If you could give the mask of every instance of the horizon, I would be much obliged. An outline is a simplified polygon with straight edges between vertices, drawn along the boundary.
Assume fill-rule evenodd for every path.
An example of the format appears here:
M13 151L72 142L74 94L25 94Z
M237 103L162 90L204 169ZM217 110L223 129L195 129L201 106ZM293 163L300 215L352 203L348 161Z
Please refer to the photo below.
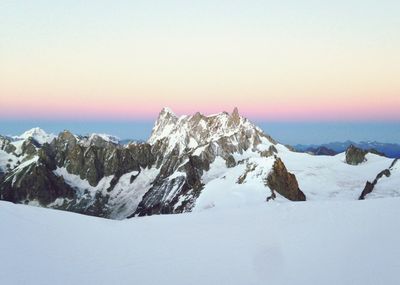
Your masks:
M343 142L348 141L359 142L374 141L384 143L400 143L400 122L316 122L304 121L300 122L288 121L259 121L249 120L262 129L266 134L270 135L279 142L290 145L304 144L307 145L315 144L316 145L335 142ZM17 136L30 129L38 127L49 133L58 134L64 130L68 130L79 135L87 135L93 133L103 133L115 136L123 140L131 139L145 141L149 138L156 119L152 120L59 120L9 120L0 120L0 135Z

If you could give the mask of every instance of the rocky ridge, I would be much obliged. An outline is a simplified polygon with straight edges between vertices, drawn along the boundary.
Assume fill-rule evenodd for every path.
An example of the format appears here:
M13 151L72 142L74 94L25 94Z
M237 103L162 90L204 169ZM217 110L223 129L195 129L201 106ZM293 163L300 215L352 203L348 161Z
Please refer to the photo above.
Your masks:
M364 200L368 194L369 194L373 192L375 187L383 177L387 177L387 178L391 176L393 171L395 167L398 167L398 159L395 159L389 167L390 168L385 169L378 173L376 177L372 182L368 181L367 181L363 190L359 198L359 200Z
M19 203L32 204L110 218L122 218L130 216L185 212L192 209L204 186L203 176L217 157L222 158L228 168L236 167L237 163L234 154L242 154L249 151L263 157L268 157L277 152L274 146L276 142L248 120L240 116L236 108L231 114L225 112L209 116L197 113L192 116L176 116L169 108L164 108L160 113L148 142L123 145L118 144L118 140L104 135L77 136L68 131L61 132L58 136L47 135L44 131L35 128L12 140L2 138L0 146L3 151L13 157L15 164L3 168L0 189L1 199Z
M61 132L58 136L48 135L40 129L33 129L18 137L0 137L0 199L18 203L30 204L115 219L146 215L179 213L214 207L214 202L208 202L210 195L221 197L222 193L228 193L235 204L242 195L247 195L244 199L253 199L249 195L254 195L256 201L264 201L268 197L280 200L305 201L306 196L294 174L288 171L281 156L282 152L291 153L290 149L278 143L247 119L241 116L236 108L230 113L225 112L208 116L198 113L191 116L176 116L169 108L164 108L160 113L148 142L120 144L119 139L108 135L94 134L87 136L77 136L68 131Z

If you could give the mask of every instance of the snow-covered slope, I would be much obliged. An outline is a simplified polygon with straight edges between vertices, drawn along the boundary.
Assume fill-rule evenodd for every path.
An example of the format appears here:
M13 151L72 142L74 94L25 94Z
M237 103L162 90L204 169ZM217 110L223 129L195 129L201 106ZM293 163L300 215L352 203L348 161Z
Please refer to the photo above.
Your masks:
M379 172L389 167L394 160L370 153L366 155L367 161L357 166L350 165L345 162L345 152L334 156L317 156L304 153L299 153L291 151L281 144L274 145L278 151L275 155L283 160L289 171L295 174L301 190L305 193L308 201L341 200L357 200L367 181L372 181ZM243 162L234 167L228 169L222 159L218 158L210 166L210 170L204 174L202 178L205 186L197 200L194 210L198 211L215 207L219 208L240 207L265 203L266 197L270 195L270 189L265 186L265 178L271 170L275 157L260 157L259 153L250 150L240 154L235 154L235 160ZM390 197L400 192L396 185L400 185L394 169L392 176L386 179L385 185L383 181L379 197ZM239 178L246 176L242 183L238 183ZM286 199L278 195L279 201L287 201ZM386 184L391 185L387 189Z
M265 204L266 199L271 193L270 189L266 187L264 181L271 169L275 159L271 157L266 158L262 157L257 153L250 151L240 154L236 154L235 159L242 162L235 167L228 168L223 159L217 158L210 166L210 170L205 173L202 178L205 185L196 201L193 211L203 211L214 207L218 209L243 207L248 206L255 206ZM280 200L285 200L287 199L279 197Z
M295 174L301 189L306 194L307 200L357 200L367 180L373 180L378 173L391 165L393 159L388 158L369 153L366 155L367 161L356 166L345 163L345 152L334 156L317 156L304 153L300 153L289 151L282 146L278 145L279 156L282 158L289 171Z
M46 133L43 129L37 127L31 129L16 137L13 138L16 140L25 140L29 138L33 138L34 140L40 144L49 143L56 137L54 134L50 134Z
M389 176L384 175L383 174L381 178L377 179L377 183L374 187L372 192L366 195L365 199L371 199L389 197L400 197L400 164L399 160L396 160L391 167L388 168L389 172Z
M93 133L86 137L84 137L78 138L79 142L84 145L86 146L95 145L102 145L105 143L119 144L120 140L121 139L117 137L112 135L106 134Z
M0 201L0 284L171 284L228 284L232 285L297 284L372 284L396 285L400 283L400 248L397 243L400 232L400 200L395 198L347 202L341 201L332 202L280 203L223 211L212 210L201 213L145 217L121 221L108 220L59 211L16 205Z

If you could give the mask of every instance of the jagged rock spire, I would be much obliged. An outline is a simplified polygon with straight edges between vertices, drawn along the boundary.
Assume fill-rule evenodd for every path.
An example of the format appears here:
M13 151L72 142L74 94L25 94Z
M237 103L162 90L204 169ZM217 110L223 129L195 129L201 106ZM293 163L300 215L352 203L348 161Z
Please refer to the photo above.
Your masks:
M174 112L168 107L164 107L160 112L159 116L164 115L170 114L171 115L176 116Z
M240 124L241 118L239 114L238 108L236 107L235 107L230 117L230 120L229 121L231 126L238 126Z
M232 113L232 117L239 117L239 112L237 107L235 107Z
M155 141L158 137L168 135L171 130L171 127L175 125L178 120L178 118L175 114L170 108L166 107L164 107L160 112L157 120L153 128L152 133L149 139L150 144L151 143L155 142Z

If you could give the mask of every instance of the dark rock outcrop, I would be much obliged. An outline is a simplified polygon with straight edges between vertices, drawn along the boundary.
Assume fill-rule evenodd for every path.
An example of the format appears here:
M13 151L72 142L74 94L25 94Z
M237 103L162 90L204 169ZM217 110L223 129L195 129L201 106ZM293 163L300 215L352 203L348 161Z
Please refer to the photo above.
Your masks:
M15 146L11 144L11 140L7 137L5 137L0 135L0 150L3 150L8 153L12 153L15 152L16 148Z
M268 149L260 152L260 156L264 157L268 157L272 156L277 153L278 153L278 152L275 146L274 145L270 145Z
M65 183L63 177L57 177L44 163L36 162L38 163L33 163L22 169L19 169L17 173L11 173L3 178L1 193L1 199L12 202L24 203L27 201L37 201L40 205L45 206L53 202L58 198L67 198L72 199L75 195L75 191Z
M366 161L366 157L365 157L368 152L368 151L358 148L352 145L350 145L348 149L346 151L346 163L352 165L357 165L361 163Z
M288 172L285 165L280 158L276 158L272 170L266 178L265 183L271 190L277 192L284 197L290 200L295 201L306 201L306 196L300 189L296 178L294 174Z
M202 184L201 177L204 171L209 170L209 162L203 160L199 157L195 156L189 156L186 163L177 168L171 166L162 168L152 187L146 193L142 199L135 212L132 216L142 216L156 214L166 214L179 213L188 211L193 207L195 200L199 195L204 185ZM171 179L171 169L175 169L179 175L175 175Z
M380 172L372 182L367 181L365 186L359 198L359 200L364 200L367 195L371 193L374 189L376 185L383 176L388 177L392 176L391 175L391 171L395 164L397 163L398 159L395 159L392 163L388 169L385 169Z
M87 179L91 186L96 186L101 179L105 176L115 175L118 177L123 174L134 170L139 171L141 167L147 167L151 165L155 162L155 158L152 153L152 149L150 145L145 143L141 144L131 144L126 147L104 141L100 137L96 137L90 144L85 145L78 142L74 135L67 131L63 131L52 143L51 146L54 155L55 164L59 167L66 167L67 171L72 174L79 175L81 179Z

